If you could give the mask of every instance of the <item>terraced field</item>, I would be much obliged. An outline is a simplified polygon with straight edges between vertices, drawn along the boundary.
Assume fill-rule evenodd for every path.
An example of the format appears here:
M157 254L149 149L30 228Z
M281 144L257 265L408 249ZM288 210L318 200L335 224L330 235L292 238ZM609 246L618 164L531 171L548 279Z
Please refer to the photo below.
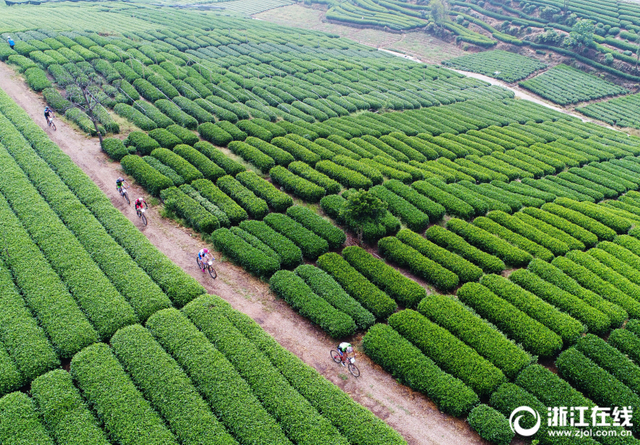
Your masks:
M272 292L336 342L348 340L401 384L427 396L441 412L467 421L480 437L500 445L515 438L507 419L515 408L526 405L542 413L555 406L640 406L639 365L640 267L640 139L515 97L512 92L440 67L412 62L330 35L208 13L172 12L130 4L100 11L115 19L111 34L62 29L54 19L50 29L12 31L16 49L1 47L0 57L67 122L92 137L103 134L102 150L162 208L162 213L202 239L220 257L268 283ZM6 93L0 93L0 232L4 241L0 256L0 397L0 443L192 443L407 444L401 435L271 338L261 327L218 296L208 295L199 282L159 252ZM571 93L564 67L560 78L545 73L545 90L585 100L587 86L601 96L624 92L594 77L582 77ZM610 427L618 435L585 437L570 443L636 443L637 425ZM533 437L544 444L568 443L545 424ZM362 199L376 203L378 214L366 220L352 212ZM88 82L99 105L92 112L83 107L82 89ZM147 27L132 30L127 22L132 14ZM515 79L533 67L512 70Z

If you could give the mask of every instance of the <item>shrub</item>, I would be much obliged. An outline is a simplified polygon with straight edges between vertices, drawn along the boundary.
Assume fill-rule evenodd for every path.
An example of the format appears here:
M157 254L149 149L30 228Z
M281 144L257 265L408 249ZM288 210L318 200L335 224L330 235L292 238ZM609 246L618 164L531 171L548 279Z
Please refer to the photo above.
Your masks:
M16 391L5 396L0 399L0 421L4 427L0 431L0 439L4 443L35 443L43 445L54 445L53 441L42 424L33 402L26 394Z
M27 83L31 89L37 92L41 92L46 88L48 88L52 86L51 82L48 79L45 72L39 68L33 67L28 69L24 72L26 79Z
M224 192L237 202L248 214L251 218L258 219L264 218L269 212L267 204L264 200L258 197L252 192L231 176L227 175L217 179L216 185Z
M314 293L304 280L291 271L279 271L274 274L270 280L270 287L277 295L287 301L290 305L304 316L320 326L324 330L333 338L341 338L353 334L356 329L356 324L350 316L336 309L323 299Z
M179 144L174 147L173 150L176 154L183 158L200 171L205 178L214 181L226 174L224 170L199 151L192 147L184 144Z
M227 132L221 128L209 122L200 125L197 129L198 133L206 140L210 142L215 145L224 147L228 145L234 138Z
M276 146L269 143L261 139L251 136L249 136L244 142L256 148L265 154L273 159L277 165L281 165L286 167L289 164L294 161L294 157L289 153Z
M363 346L365 353L386 370L413 389L423 393L433 400L441 411L456 416L461 416L469 412L474 405L478 403L478 397L472 390L459 380L442 371L433 361L422 354L418 348L414 346L389 326L381 324L371 327L363 339Z
M272 144L289 153L294 159L308 164L313 166L319 161L325 158L320 154L323 151L315 152L304 145L310 145L308 141L300 141L300 139L295 139L288 136L286 137L276 137L271 140ZM327 159L332 156L326 156ZM310 143L315 146L316 144Z
M606 208L592 203L575 201L567 198L557 198L555 203L564 207L571 209L597 221L614 230L619 234L624 234L628 232L632 225L629 221L621 217L615 215L606 210Z
M159 100L166 100L164 94L157 88L148 81L142 78L137 78L139 79L134 80L132 84L136 89L140 95L150 102L154 103Z
M506 380L503 373L475 351L447 331L411 309L407 309L392 315L389 319L389 325L420 349L425 355L433 360L440 368L463 381L480 396L488 395Z
M401 242L398 238L392 237L382 238L378 243L378 250L381 255L387 259L394 262L403 267L408 267L413 273L426 280L442 291L448 291L453 289L459 284L459 280L456 274L446 269L436 262L424 256L411 247Z
M244 142L237 141L229 142L228 148L234 153L242 157L246 161L254 165L264 173L270 172L268 171L275 166L275 160L256 148Z
M397 238L405 244L413 248L426 257L436 262L457 275L460 283L479 280L483 274L482 269L454 253L449 252L448 250L433 243L414 232L408 229L402 229L396 234Z
M627 329L617 329L610 333L608 339L608 343L630 358L636 365L640 363L640 338Z
M375 323L375 317L357 301L346 293L338 283L328 274L322 270L312 265L301 265L296 268L294 272L303 279L313 292L325 300L338 310L350 316L355 322L358 327L365 330Z
M486 287L496 295L518 308L532 318L550 329L561 337L565 345L574 344L584 331L584 326L579 322L538 297L503 277L496 275L486 275L479 282Z
M325 189L303 178L292 173L283 167L281 166L276 166L270 170L269 174L273 182L280 186L285 190L306 201L311 202L318 202L326 193Z
M166 130L179 138L182 143L193 146L199 142L199 138L191 131L185 128L175 124L173 124L166 127Z
M443 206L449 214L465 219L470 219L474 214L474 210L472 206L458 198L444 191L432 184L426 181L417 181L412 184L413 188L420 193L430 199Z
M193 199L176 187L171 187L161 191L161 196L164 202L166 208L173 212L178 216L186 221L189 226L202 233L209 234L221 227L218 219Z
M475 264L481 268L487 273L499 273L506 268L504 262L497 257L483 251L473 246L456 234L439 226L432 226L425 234L426 238L444 248L456 253L467 260Z
M564 255L570 250L567 244L527 224L521 220L503 212L495 211L489 213L487 216L499 224L544 247L553 253L553 255Z
M554 257L553 253L547 249L520 235L515 233L490 219L486 217L479 217L474 220L473 224L478 227L506 241L517 248L521 249L525 252L542 259L546 261L551 261Z
M532 258L530 254L494 236L482 229L459 219L453 219L447 221L447 228L457 234L463 237L470 243L481 249L499 257L508 265L516 267L526 266L530 262Z
M172 133L163 128L159 128L149 132L148 135L157 141L160 147L172 149L177 145L183 143L180 139Z
M195 180L203 178L203 174L186 160L170 150L163 148L156 148L151 153L152 156L159 160L164 164L169 166L174 170L184 179L187 184Z
M338 254L334 253L327 253L318 258L317 263L319 267L329 274L354 298L359 302L378 319L386 319L397 307L396 303L386 294L379 289L363 276Z
M334 163L328 160L324 160L316 163L315 168L320 172L325 174L331 178L336 180L346 187L348 188L363 189L367 189L371 187L372 183L370 179L359 173Z
M328 242L293 219L282 214L273 213L264 218L265 222L274 229L294 242L301 249L303 256L311 260L315 260L321 255L327 252L329 248Z
M612 303L619 306L628 312L629 316L634 317L640 312L640 304L635 300L625 293L621 291L609 282L602 279L598 275L587 268L565 257L557 257L551 264L572 278L583 287L592 291ZM583 261L595 260L587 255L588 258L584 258Z
M47 88L43 90L43 96L48 105L55 111L59 113L63 113L74 105L70 101L66 100L55 88Z
M125 173L130 175L152 195L155 196L159 196L161 190L173 186L173 182L171 180L154 169L141 158L134 155L127 155L121 159L121 165Z
M571 348L561 353L557 360L556 364L560 375L580 391L600 406L631 406L634 411L640 404L640 398L635 394L631 390L605 370L601 368L575 348ZM636 431L638 428L635 423L631 430ZM608 382L604 386L602 382Z
M130 121L136 126L142 130L148 131L153 130L157 128L157 124L138 110L129 105L122 103L118 103L114 108L115 113L122 117L126 118Z
M288 165L289 171L321 187L325 190L327 195L339 193L342 188L338 182L319 172L310 166L300 161L295 161Z
M429 224L429 217L403 198L396 194L388 188L381 185L378 185L371 188L371 193L388 204L389 211L393 214L398 216L410 229L421 233Z
M259 197L265 200L272 209L277 212L283 212L289 207L293 205L293 200L287 195L279 190L270 183L263 179L253 172L244 172L237 175L236 179L242 183L246 187L253 192Z
M82 111L78 108L69 108L65 113L65 117L74 123L84 132L93 136L97 136L96 128L93 121L89 118L87 114ZM98 132L104 135L106 130L100 125L98 125Z
M609 317L577 297L545 281L537 275L527 270L518 270L510 275L509 279L520 286L524 289L536 295L543 300L563 311L585 324L591 332L600 333L606 332L611 324ZM531 264L542 260L534 259Z
M191 185L198 190L201 195L220 208L227 216L231 225L235 225L248 218L247 212L209 180L202 179L194 181Z
M160 144L155 140L147 135L145 132L135 131L130 133L125 141L124 140L124 145L129 146L133 146L140 154L144 155L148 155L155 149L160 147Z
M234 176L242 172L247 171L245 167L237 162L232 160L219 150L218 150L210 143L202 141L194 144L194 148L195 148L214 162L224 170L228 174Z
M474 430L484 439L496 445L509 445L516 434L511 431L509 421L504 415L485 404L480 404L471 410L467 418L467 421L473 430Z
M117 161L119 161L125 156L130 153L129 147L126 147L120 139L112 138L107 138L103 140L101 148L111 158Z
M513 378L525 367L530 363L531 358L526 352L509 340L498 330L492 325L475 314L462 304L454 297L445 296L438 294L430 294L420 302L417 309L421 313L450 332L471 347L501 370L509 378Z
M562 347L562 339L554 332L515 307L510 303L500 298L484 286L476 283L465 283L458 291L458 297L462 302L471 306L481 316L497 326L501 330L523 346L530 353L543 357L550 357L557 353Z
M240 224L240 228L246 231L259 239L279 255L283 268L291 268L296 266L302 262L302 253L299 247L285 236L277 232L263 221L244 221Z
M280 267L279 261L260 250L254 247L244 240L227 229L223 228L215 231L212 235L212 239L217 249L249 272L261 277L268 277L274 274Z
M228 216L217 206L204 197L196 190L192 186L188 184L182 184L179 188L187 195L192 198L209 212L215 216L218 220L221 227L230 227L230 222ZM156 158L150 158L157 162L160 162L154 159Z
M327 241L330 249L338 249L346 240L346 236L344 232L314 212L305 207L299 206L292 206L287 209L286 214L306 228Z
M577 239L584 244L585 247L592 247L598 242L598 237L591 232L578 225L571 222L555 214L539 209L528 207L523 209L523 213L529 215L558 229Z
M430 221L434 222L442 219L446 211L444 207L418 192L414 189L400 181L392 179L384 183L384 186L413 205L421 211L428 215Z
M274 136L271 132L249 120L241 120L236 123L237 127L241 130L245 132L250 136L253 136L264 141L268 142L272 140Z
M175 122L180 125L188 129L195 130L198 126L198 121L193 117L186 113L177 105L169 100L165 99L159 99L154 102L154 104L158 109Z
M74 356L71 362L71 372L84 396L95 411L111 439L132 444L177 444L175 438L165 426L163 421L133 384L107 345L102 343L98 343L87 348Z

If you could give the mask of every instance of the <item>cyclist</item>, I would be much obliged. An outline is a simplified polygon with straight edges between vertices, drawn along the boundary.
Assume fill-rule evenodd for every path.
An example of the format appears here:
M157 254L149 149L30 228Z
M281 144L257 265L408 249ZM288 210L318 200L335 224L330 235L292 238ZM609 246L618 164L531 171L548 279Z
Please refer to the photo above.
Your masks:
M346 366L345 361L349 358L349 354L353 354L353 348L351 344L347 342L341 342L337 347L338 353L340 354L342 366Z
M206 265L209 260L209 250L206 248L202 248L198 253L198 258L203 266ZM206 268L202 268L202 272L204 273ZM213 256L211 256L211 259L214 260Z
M148 206L146 202L143 197L139 197L134 203L136 212L144 207L146 209L148 209Z
M125 185L123 184L127 181L124 178L120 177L117 179L116 180L116 186L119 193L122 194L122 187Z
M47 106L44 111L44 115L46 119L48 125L50 125L50 120L53 116L54 118L53 111Z
M10 37L9 38L8 36L7 41L11 49L14 49L15 44L14 40Z

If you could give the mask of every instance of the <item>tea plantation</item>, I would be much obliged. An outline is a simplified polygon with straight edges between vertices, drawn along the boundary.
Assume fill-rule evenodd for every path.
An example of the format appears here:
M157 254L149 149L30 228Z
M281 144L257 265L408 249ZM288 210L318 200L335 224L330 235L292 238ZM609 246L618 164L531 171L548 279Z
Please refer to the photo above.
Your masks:
M507 420L514 409L525 404L543 413L554 406L627 406L640 409L640 191L640 139L518 98L510 91L441 67L410 62L336 36L207 12L170 11L133 4L103 7L99 13L113 21L111 34L53 24L33 31L19 21L11 32L16 48L0 47L0 59L22 75L29 87L82 132L106 135L101 149L179 221L199 233L221 255L268 282L273 293L337 341L349 340L398 381L427 396L443 413L465 419L480 436L495 444L507 444L515 437ZM232 308L161 254L5 92L0 92L0 235L0 443L157 444L200 443L249 444L404 444L404 437L280 345L247 316ZM562 103L624 93L619 87L562 65L526 82ZM543 67L511 53L493 52L452 61L452 66L475 71L513 64L504 80L516 81ZM542 444L635 444L639 426L614 427L618 437L600 435L567 441L545 425L533 437ZM381 217L364 225L346 209L365 190L382 205ZM98 128L82 110L82 86L89 83L101 106L95 110ZM389 8L396 3L359 0L332 8ZM621 116L633 103L619 98L609 102ZM410 26L385 12L376 10L375 17ZM120 136L120 117L135 130ZM600 114L606 102L582 111ZM420 6L406 3L401 8L419 13ZM145 28L130 27L133 19L146 23Z

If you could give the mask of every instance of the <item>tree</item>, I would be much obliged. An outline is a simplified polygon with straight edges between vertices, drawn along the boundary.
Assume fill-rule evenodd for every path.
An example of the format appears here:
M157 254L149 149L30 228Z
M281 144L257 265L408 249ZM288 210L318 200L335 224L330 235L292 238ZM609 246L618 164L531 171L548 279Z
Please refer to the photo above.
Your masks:
M449 6L446 0L431 0L429 4L431 9L431 18L438 26L442 26L443 23L449 20Z
M380 224L381 219L385 216L387 208L387 204L368 191L360 190L351 195L348 199L346 204L341 213L341 218L346 221L348 224L356 229L359 243L362 244L364 226L368 224Z
M104 108L101 103L100 97L105 94L101 90L97 75L95 72L88 75L81 74L75 77L75 85L79 94L75 94L68 97L72 104L84 112L93 123L95 131L99 138L100 144L102 147L103 137L103 128L99 127L100 120L96 114L98 107Z
M593 45L593 36L595 29L594 21L582 19L578 21L573 25L572 30L569 36L565 41L568 46L576 48L580 51L584 48L589 47Z

